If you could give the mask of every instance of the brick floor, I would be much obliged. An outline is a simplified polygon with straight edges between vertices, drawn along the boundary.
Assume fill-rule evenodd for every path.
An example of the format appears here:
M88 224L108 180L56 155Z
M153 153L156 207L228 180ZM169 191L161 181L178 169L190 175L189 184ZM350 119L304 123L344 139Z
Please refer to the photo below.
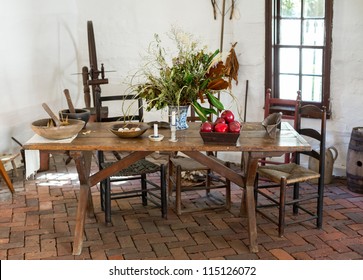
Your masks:
M284 238L277 237L277 226L257 215L259 252L255 254L249 252L246 218L240 217L239 212L242 191L235 185L232 190L232 208L228 211L223 209L215 210L198 211L177 216L170 206L167 219L161 219L159 211L151 205L144 208L138 198L112 202L113 211L112 216L113 226L104 225L104 216L100 207L98 187L92 187L92 193L95 209L95 216L86 219L84 246L81 256L72 256L73 234L79 188L74 163L65 166L65 156L55 154L51 159L50 171L38 173L35 178L24 181L22 177L12 177L16 192L12 197L6 186L1 181L0 200L0 259L100 259L124 260L137 259L232 259L266 259L270 260L311 259L363 259L363 195L348 191L344 178L335 178L331 184L326 186L325 193L324 220L323 229L318 231L311 222L288 226ZM184 196L185 205L196 208L206 202L202 192Z

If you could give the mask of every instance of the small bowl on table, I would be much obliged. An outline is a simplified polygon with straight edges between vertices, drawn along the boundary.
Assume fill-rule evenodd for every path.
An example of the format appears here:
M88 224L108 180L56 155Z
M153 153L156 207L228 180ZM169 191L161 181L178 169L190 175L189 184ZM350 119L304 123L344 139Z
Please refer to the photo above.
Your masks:
M66 122L62 122L62 126L56 127L52 119L39 119L41 120L34 121L31 126L33 131L40 136L52 140L60 140L70 138L76 135L84 128L85 122L81 120L70 119Z
M111 126L110 131L117 136L121 138L133 138L141 136L144 133L150 128L150 126L146 124L142 123L126 123L122 122L122 123L115 124Z
M75 109L75 113L71 113L69 109L65 109L60 111L59 112L59 118L62 120L70 119L74 119L83 120L85 123L85 127L88 122L90 118L90 110L86 109Z

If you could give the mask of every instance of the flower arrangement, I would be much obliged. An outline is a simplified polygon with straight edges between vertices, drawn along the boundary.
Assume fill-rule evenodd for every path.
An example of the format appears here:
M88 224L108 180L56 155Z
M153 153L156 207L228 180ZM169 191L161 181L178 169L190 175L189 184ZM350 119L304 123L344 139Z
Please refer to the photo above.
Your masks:
M230 62L228 67L223 63L219 50L212 52L208 52L206 47L201 48L191 34L186 33L180 30L173 28L170 33L170 37L176 45L177 53L175 56L169 57L167 51L162 47L159 35L155 34L154 40L150 45L148 52L147 62L140 71L143 82L135 85L135 88L139 96L146 100L148 112L151 108L160 109L170 106L175 106L192 105L202 121L206 121L210 114L214 114L218 115L218 111L223 110L224 106L214 94L220 91L230 89L232 79L237 81L238 63L233 49L235 45L232 48L226 62ZM210 106L201 106L207 100Z

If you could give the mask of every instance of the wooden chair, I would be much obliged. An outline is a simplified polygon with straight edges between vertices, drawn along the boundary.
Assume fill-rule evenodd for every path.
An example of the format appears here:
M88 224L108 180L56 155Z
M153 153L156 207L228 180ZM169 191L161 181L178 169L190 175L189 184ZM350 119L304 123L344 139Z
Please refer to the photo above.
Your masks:
M302 136L306 136L316 140L320 143L319 153L313 150L309 152L296 153L295 162L278 165L260 166L258 169L258 174L255 187L256 207L258 212L271 221L278 225L279 236L283 236L286 223L285 218L285 207L292 204L294 217L290 223L297 223L315 219L317 227L321 229L323 214L324 178L325 170L325 149L326 127L326 112L325 108L321 109L313 105L306 105L299 109L297 126L297 130ZM300 153L319 160L319 172L315 172L300 165ZM320 132L314 129L301 127L301 116L307 116L321 119L321 123ZM312 186L314 190L301 196L299 192L300 188L299 183L318 178L318 187ZM275 187L275 184L258 186L258 177L266 178L279 186L277 198L270 189ZM316 199L316 208L314 212L304 207L303 202L307 202ZM278 207L278 220L274 219L271 214L271 210L263 211L272 207ZM258 199L261 194L269 202L265 204L261 204ZM292 189L293 193L291 199L287 192L290 185L293 185ZM307 215L300 215L298 212L299 208Z
M264 114L264 118L268 117L271 113L282 112L282 120L291 120L294 128L296 129L298 114L298 110L300 105L301 99L301 90L297 91L297 95L296 100L283 99L277 98L272 97L271 89L267 88L265 98ZM281 162L270 160L263 159L260 161L261 165L270 164L280 164ZM292 161L292 154L288 153L284 155L284 161L281 163L288 163Z
M196 209L182 209L182 192L202 190L205 190L208 197L212 199L213 197L211 190L225 188L225 194L224 203L216 206L200 208L200 210L218 208L224 207L229 210L231 204L230 181L220 177L212 172L209 168L190 158L176 155L169 157L169 168L168 195L170 199L174 191L175 193L175 210L178 215L180 215L184 212L196 211ZM191 107L190 115L188 118L189 121L194 122L199 120ZM182 175L187 173L192 175L196 173L194 182L191 180L185 180L185 176ZM222 162L221 160L211 153L207 152L208 155L213 157L218 161ZM229 162L223 162L229 168ZM221 203L220 199L214 199L218 202ZM198 173L204 174L199 177Z
M134 197L142 197L142 205L146 206L149 201L161 208L161 215L166 218L167 214L166 174L166 168L164 164L158 165L145 159L141 159L127 168L122 170L116 174L100 183L101 208L105 211L105 219L106 223L111 223L111 200ZM85 101L86 107L90 107L90 86L92 90L92 95L96 113L96 121L101 122L108 122L117 120L122 121L143 121L143 111L142 100L131 94L117 94L110 96L103 96L101 93L101 85L107 84L108 80L105 76L105 72L103 64L99 70L98 68L95 39L92 20L87 22L88 43L90 63L90 72L85 65L82 69ZM142 188L125 191L116 191L112 190L112 184L116 182L131 180L140 180ZM103 106L105 102L117 102L120 111L118 116L109 116L108 108ZM99 168L102 169L111 165L115 161L106 161L105 156L103 151L98 151L97 154ZM158 184L147 178L148 174L160 172L160 183ZM124 109L126 102L137 102L137 110L129 111ZM115 151L113 153L117 160L121 159L121 155Z
M265 99L264 114L265 119L269 114L277 112L282 112L283 114L283 119L288 119L293 121L293 127L296 128L296 126L298 119L298 112L299 104L301 101L301 90L297 91L297 96L295 100L285 99L276 98L272 97L272 93L270 88L269 87L266 91Z
M166 166L163 164L159 165L146 159L141 159L127 168L108 178L100 183L101 206L105 213L105 219L106 223L111 223L111 200L135 197L142 197L142 205L146 206L149 201L161 208L161 214L165 219L167 216L167 204L166 181ZM103 100L112 101L118 101L121 103L128 101L132 102L136 100L138 106L137 113L133 115L119 116L116 120L123 121L142 121L143 117L143 111L142 100L136 99L134 95L119 95L112 99L110 98L97 100L96 104L102 105ZM129 181L132 180L140 180L141 184L141 189L124 190L118 191L112 190L113 183L125 181ZM97 151L99 168L102 169L111 165L114 161L106 161L105 156L103 151ZM160 173L160 184L148 178L148 174L157 173ZM104 117L100 119L104 122L109 121L114 121L115 117L107 118ZM117 159L121 159L121 155L115 151L113 154ZM97 119L101 117L98 115Z
M15 161L15 160L19 155L20 157L20 153L16 153L14 154L5 154L0 156L0 161L4 164L8 163L9 162L11 163L13 170L14 173L16 177L18 177L18 173L17 168Z

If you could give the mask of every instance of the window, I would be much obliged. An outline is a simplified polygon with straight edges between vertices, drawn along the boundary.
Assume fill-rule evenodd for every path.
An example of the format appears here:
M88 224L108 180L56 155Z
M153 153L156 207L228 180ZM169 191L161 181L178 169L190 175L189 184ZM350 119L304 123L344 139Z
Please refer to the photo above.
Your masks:
M265 78L266 88L272 88L272 94L276 97L284 99L295 99L297 90L301 90L302 96L302 103L309 103L321 106L326 106L329 113L331 42L333 0L266 0L266 76Z

